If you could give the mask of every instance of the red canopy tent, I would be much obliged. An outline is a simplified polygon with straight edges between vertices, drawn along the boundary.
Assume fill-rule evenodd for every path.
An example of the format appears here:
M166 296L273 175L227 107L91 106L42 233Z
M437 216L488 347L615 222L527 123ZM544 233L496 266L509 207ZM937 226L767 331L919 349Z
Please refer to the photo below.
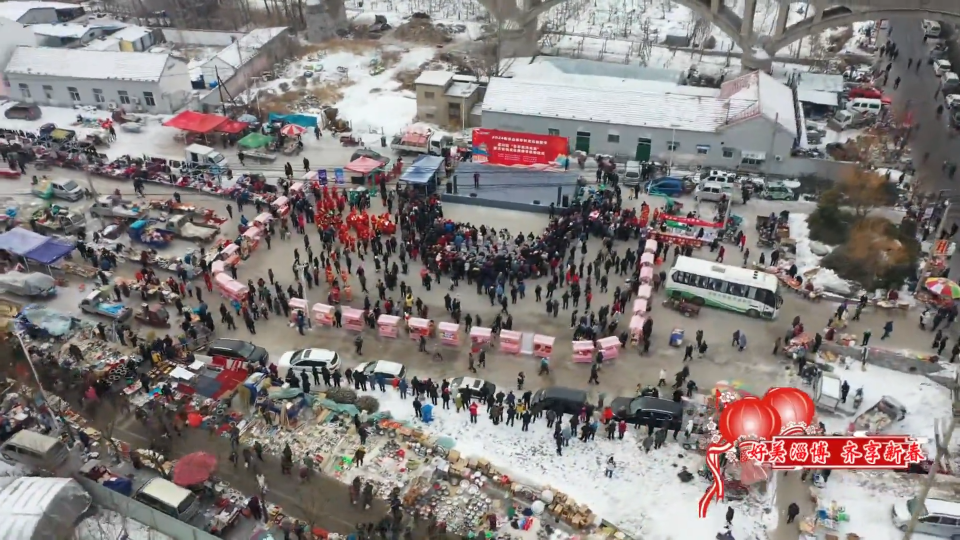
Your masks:
M383 163L374 159L364 156L349 163L344 169L353 172L363 175L367 175L382 167Z
M224 116L200 113L193 111L185 111L163 123L164 126L171 127L190 132L202 134L213 132L230 120Z
M236 120L228 120L215 129L217 131L222 133L231 134L238 134L243 132L247 128L249 124L245 122L241 122Z

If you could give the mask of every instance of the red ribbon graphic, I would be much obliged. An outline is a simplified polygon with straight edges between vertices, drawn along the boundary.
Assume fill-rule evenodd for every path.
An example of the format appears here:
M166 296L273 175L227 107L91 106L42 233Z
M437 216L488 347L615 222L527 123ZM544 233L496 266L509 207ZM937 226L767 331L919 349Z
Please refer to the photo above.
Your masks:
M700 518L706 518L707 510L715 496L718 501L724 497L724 487L722 475L719 466L719 456L732 449L733 445L727 441L721 444L711 444L708 448L706 458L706 464L713 476L713 483L707 490L700 500L698 508Z

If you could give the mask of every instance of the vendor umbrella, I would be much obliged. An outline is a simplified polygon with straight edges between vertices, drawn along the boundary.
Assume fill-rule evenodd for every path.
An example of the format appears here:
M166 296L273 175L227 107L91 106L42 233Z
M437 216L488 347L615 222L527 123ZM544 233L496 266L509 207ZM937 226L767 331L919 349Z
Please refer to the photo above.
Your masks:
M301 126L294 124L287 124L281 128L280 133L284 135L284 136L293 137L299 136L307 131L307 129Z
M946 278L938 278L925 279L924 285L927 289L935 294L952 299L960 299L960 286L953 281Z
M196 485L208 480L210 476L216 469L217 460L215 456L205 452L196 452L185 456L176 462L173 471L173 482L178 485L184 487Z

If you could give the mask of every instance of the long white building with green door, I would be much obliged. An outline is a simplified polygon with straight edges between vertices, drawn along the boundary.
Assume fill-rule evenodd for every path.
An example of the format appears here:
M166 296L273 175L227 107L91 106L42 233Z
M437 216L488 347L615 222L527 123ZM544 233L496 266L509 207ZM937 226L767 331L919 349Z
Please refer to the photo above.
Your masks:
M662 77L657 80L536 71L517 69L516 65L510 70L518 72L518 76L493 78L489 83L482 105L482 127L487 128L567 137L574 149L589 153L614 155L620 160L656 161L685 166L697 165L749 172L764 172L776 162L788 159L799 138L804 117L792 89L764 73L755 72L724 82L719 89L689 86Z

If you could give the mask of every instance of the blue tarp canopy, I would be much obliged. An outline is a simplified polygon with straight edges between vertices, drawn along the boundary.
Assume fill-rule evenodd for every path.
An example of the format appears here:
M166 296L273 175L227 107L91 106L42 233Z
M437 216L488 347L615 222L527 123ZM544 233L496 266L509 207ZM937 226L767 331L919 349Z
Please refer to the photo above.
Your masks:
M75 249L76 245L65 240L49 238L46 242L35 248L23 256L29 259L45 265L49 265L54 263L71 253Z
M269 113L269 122L282 121L300 126L305 128L312 129L318 126L318 117L314 116L298 114L288 114L286 115L274 113Z
M31 251L50 240L47 237L20 227L16 227L0 235L0 250L4 250L19 256L25 256Z
M414 184L427 184L438 170L443 166L444 160L442 157L429 155L420 155L402 174L399 180Z

